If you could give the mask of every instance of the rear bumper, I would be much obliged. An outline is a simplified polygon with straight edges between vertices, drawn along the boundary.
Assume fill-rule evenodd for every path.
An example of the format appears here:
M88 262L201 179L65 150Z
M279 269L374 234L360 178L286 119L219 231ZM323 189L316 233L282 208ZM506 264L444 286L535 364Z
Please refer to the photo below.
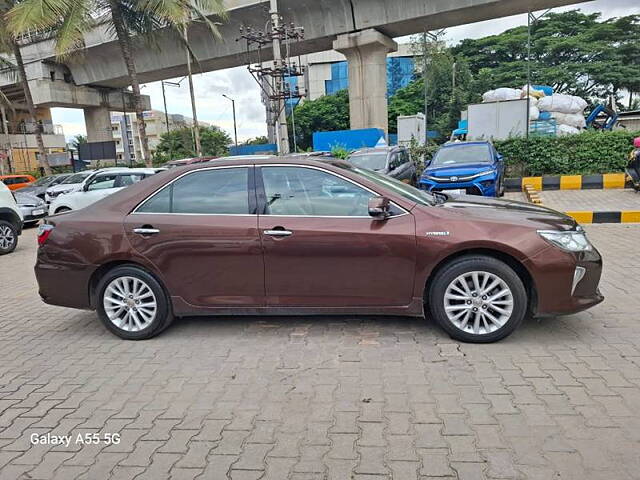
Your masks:
M68 263L52 263L47 260L46 256L39 251L37 261L34 269L39 288L39 294L44 302L53 305L81 309L91 309L89 294L89 282L95 269L94 265L84 265Z

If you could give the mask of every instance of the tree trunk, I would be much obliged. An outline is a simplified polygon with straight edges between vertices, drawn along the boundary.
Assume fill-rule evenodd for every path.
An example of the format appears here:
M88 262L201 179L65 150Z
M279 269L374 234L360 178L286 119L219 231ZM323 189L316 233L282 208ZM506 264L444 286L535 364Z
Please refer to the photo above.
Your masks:
M51 175L52 171L50 166L46 157L46 152L42 135L43 133L42 125L37 121L36 114L36 110L28 82L23 60L20 49L17 43L14 40L13 45L13 51L18 69L19 79L22 85L31 122L34 124L35 134L36 140L38 147L39 158L38 159L39 163L44 170L46 175Z
M148 138L146 132L146 128L141 101L140 88L132 55L132 48L130 35L125 26L123 18L118 4L118 0L109 0L110 9L119 44L126 66L133 93L134 101L134 108L136 115L142 151L143 160L147 167L152 167L152 161L149 150Z

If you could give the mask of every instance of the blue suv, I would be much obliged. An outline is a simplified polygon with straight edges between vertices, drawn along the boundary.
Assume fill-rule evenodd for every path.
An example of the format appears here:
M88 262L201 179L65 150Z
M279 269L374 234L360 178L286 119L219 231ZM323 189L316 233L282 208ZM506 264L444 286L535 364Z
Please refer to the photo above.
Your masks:
M436 152L431 161L427 163L419 182L419 188L430 191L442 191L455 194L467 194L494 197L502 196L504 192L504 163L502 155L498 153L490 142L484 141L476 141L472 142L455 142L444 145Z

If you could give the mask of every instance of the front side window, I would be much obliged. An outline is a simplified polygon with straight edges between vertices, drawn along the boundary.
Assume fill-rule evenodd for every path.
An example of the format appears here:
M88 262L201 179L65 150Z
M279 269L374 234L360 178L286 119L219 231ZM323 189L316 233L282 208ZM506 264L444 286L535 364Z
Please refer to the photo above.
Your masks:
M314 169L299 167L275 166L261 168L266 198L266 215L319 216L368 216L368 200L373 194L363 188L330 173Z
M113 188L115 184L116 178L117 180L117 175L105 175L103 176L99 176L91 180L87 188L88 191L100 190L104 189Z
M164 188L144 202L136 211L140 213L167 213L190 214L249 214L248 189L248 168L244 167L238 168L227 168L197 171L184 176Z

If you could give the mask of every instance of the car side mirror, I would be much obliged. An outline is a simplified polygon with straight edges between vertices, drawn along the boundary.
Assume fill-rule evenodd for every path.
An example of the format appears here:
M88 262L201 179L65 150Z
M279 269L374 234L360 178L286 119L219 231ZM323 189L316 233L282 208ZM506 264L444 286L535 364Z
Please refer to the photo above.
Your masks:
M85 193L86 192L89 190L89 184L85 184L82 189Z
M368 202L368 211L370 216L377 220L384 220L390 216L390 202L389 198L381 196L376 196L370 198Z

